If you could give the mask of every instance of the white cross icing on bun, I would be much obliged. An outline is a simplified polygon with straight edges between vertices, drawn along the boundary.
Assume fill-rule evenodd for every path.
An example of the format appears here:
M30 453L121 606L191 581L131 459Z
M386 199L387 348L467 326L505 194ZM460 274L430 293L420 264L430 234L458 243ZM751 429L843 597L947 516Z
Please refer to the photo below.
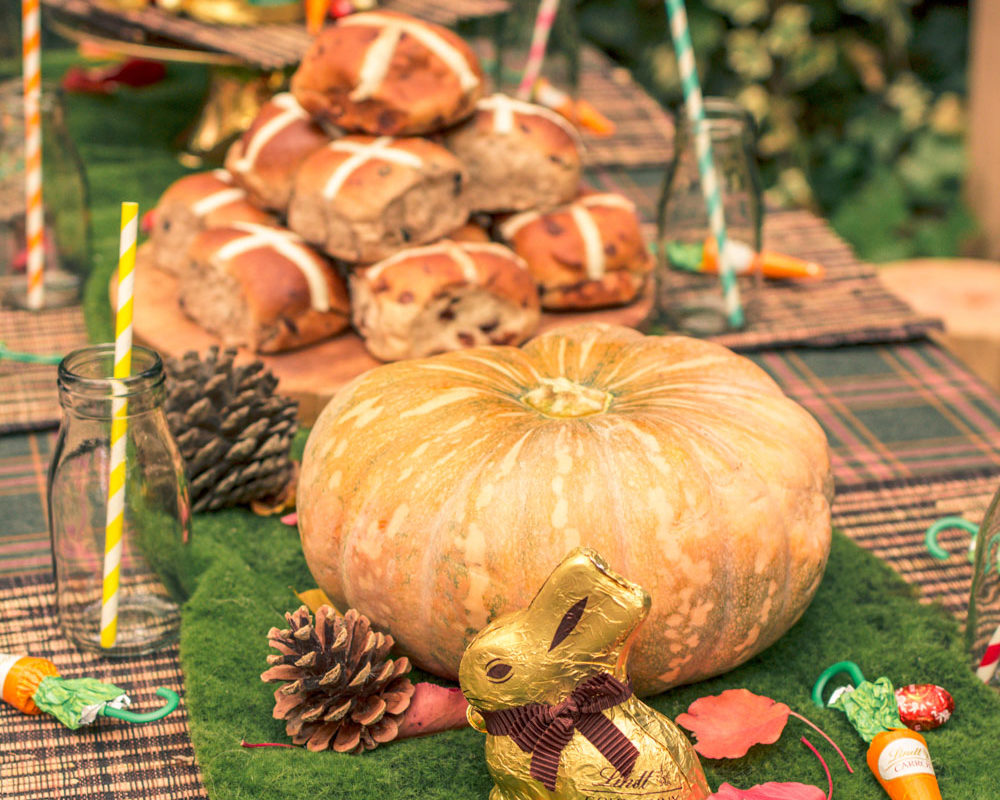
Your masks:
M253 133L246 143L244 151L240 158L233 163L233 168L240 172L246 172L252 169L260 152L276 135L295 122L309 119L308 113L304 110L290 93L281 93L271 98L270 103L282 110Z
M465 279L470 283L479 283L478 270L468 253L490 253L505 258L524 270L528 269L527 263L519 256L504 245L491 242L457 242L450 240L443 240L433 244L421 247L410 248L380 261L369 268L367 272L367 279L372 282L387 269L401 262L416 258L438 255L448 255L460 268Z
M197 216L203 216L229 203L244 200L246 199L246 192L240 188L234 187L233 188L223 189L205 196L192 204L191 211Z
M419 41L446 64L456 75L463 90L468 91L477 87L481 82L464 55L430 27L418 20L376 12L354 14L341 19L338 24L342 26L360 25L377 27L383 29L365 54L360 73L360 82L349 97L355 101L366 99L374 94L387 74L398 43L404 33Z
M327 200L335 197L352 173L367 162L373 160L380 160L419 169L423 166L423 159L413 153L393 147L394 137L380 137L369 143L339 140L333 142L327 147L333 151L351 153L349 157L336 168L323 188L323 195Z
M309 289L311 306L315 311L326 312L330 310L329 286L321 265L321 257L311 250L300 237L289 231L248 223L235 222L229 227L243 231L246 235L231 240L217 250L215 255L218 260L227 261L251 250L267 247L272 249L284 257L300 270L306 280Z
M561 115L543 106L516 99L503 94L497 93L481 100L477 104L477 109L493 112L493 130L497 133L510 133L514 128L516 113L541 117L548 120L562 129L580 146L578 130Z
M547 215L561 212L568 212L583 243L583 265L584 271L590 280L600 280L607 271L607 255L604 248L605 243L599 225L590 210L596 208L619 208L634 214L636 205L627 198L617 194L590 194L576 199L571 203L547 212L539 211L526 211L520 214L516 214L500 226L500 235L509 242L525 227Z

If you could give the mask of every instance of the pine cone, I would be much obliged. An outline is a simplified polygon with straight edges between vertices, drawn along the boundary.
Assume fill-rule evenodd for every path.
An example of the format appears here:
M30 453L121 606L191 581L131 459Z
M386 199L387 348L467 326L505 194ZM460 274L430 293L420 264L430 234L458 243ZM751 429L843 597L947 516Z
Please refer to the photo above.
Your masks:
M220 354L218 347L211 347L203 359L194 351L166 362L167 384L166 412L168 425L177 443L183 459L194 511L212 510L249 503L253 500L278 496L294 477L294 466L289 457L289 448L297 427L297 403L274 393L278 380L259 361L234 367L235 349L227 349Z
M309 750L322 751L329 747L338 752L359 753L394 739L415 689L406 676L410 668L408 658L389 659L388 655L394 643L393 637L372 631L368 618L351 608L342 618L327 604L317 609L315 625L306 605L285 616L291 629L271 628L268 634L269 644L281 654L268 656L271 667L260 676L264 682L286 681L275 692L274 718L286 720L286 730L295 744L306 744Z

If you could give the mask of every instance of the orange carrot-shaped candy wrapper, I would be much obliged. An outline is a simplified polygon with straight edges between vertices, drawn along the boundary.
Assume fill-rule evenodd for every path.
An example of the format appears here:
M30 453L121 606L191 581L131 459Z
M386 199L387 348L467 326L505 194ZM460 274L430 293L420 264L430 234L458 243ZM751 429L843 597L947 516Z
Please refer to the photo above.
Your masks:
M539 78L534 85L533 98L535 102L554 110L575 125L601 137L612 136L615 130L615 123L600 112L592 104L581 98L574 98L569 94L543 78Z
M766 278L785 279L818 279L824 276L825 270L819 263L768 250L758 252L745 243L727 238L726 249L731 265L736 275L759 273ZM665 254L670 267L695 272L717 273L719 268L717 244L714 237L709 236L701 243L670 241L665 243Z
M24 713L34 715L43 713L33 701L33 696L45 676L57 677L60 673L51 661L41 658L0 653L0 687L2 687L2 699Z
M942 800L933 766L924 737L919 733L904 728L884 731L875 736L867 752L867 762L874 775L892 800Z

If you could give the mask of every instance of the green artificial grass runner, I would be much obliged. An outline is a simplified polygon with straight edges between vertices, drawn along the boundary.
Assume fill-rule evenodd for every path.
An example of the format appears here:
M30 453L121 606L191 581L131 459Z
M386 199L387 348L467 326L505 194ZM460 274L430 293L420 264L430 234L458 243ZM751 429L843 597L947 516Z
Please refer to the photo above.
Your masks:
M315 797L458 799L486 798L491 786L483 755L484 737L470 729L391 743L359 756L281 748L242 748L241 742L288 742L282 723L271 718L274 686L258 680L271 651L265 635L271 626L286 627L283 614L301 605L294 592L315 587L304 560L295 528L239 510L198 516L182 580L190 595L183 612L181 650L192 738L212 800L255 798L299 800ZM945 799L996 797L1000 697L977 681L964 659L960 628L941 609L918 604L912 589L887 566L840 534L835 535L827 573L813 603L795 628L763 654L725 676L662 694L646 702L673 719L697 698L740 686L785 703L823 728L842 748L856 771L850 776L831 747L804 724L791 717L778 744L756 746L740 760L701 760L714 790L724 781L742 788L769 781L800 781L827 789L822 767L799 738L804 735L821 751L834 776L835 799L885 798L864 760L866 746L839 711L816 708L808 693L824 668L845 658L857 662L869 680L887 674L895 685L930 682L945 686L954 696L957 710L945 727L925 733Z

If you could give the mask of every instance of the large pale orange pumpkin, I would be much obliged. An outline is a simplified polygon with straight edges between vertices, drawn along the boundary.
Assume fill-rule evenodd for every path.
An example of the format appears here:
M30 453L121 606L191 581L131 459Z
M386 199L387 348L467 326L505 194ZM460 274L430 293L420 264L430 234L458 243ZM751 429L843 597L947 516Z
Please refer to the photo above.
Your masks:
M572 549L583 544L599 551L613 568L649 591L654 603L630 657L630 672L638 693L647 694L730 670L774 642L800 617L821 581L829 551L832 484L826 438L816 421L752 362L720 346L684 337L646 337L628 328L587 324L546 333L523 346L479 348L379 366L346 385L322 412L306 444L298 493L298 518L305 556L316 580L338 606L356 608L391 633L413 663L454 679L466 642L495 615L525 606L556 564Z

